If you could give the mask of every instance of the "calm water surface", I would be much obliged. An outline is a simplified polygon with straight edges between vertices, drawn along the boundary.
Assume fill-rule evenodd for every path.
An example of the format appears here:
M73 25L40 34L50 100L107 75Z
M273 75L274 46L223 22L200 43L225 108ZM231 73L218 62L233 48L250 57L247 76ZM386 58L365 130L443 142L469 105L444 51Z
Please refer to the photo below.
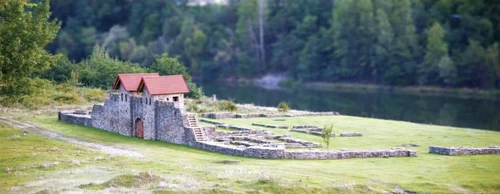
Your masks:
M274 90L266 89L254 86L241 86L218 83L216 84L201 84L206 95L209 96L216 93L218 99L231 99L238 103L252 103L256 105L276 107L279 102L284 101L288 103L293 109L317 111L337 111L345 115L368 117L394 120L398 120L441 125L484 129L500 131L500 99L472 99L444 96L423 96L403 94L397 94L385 92L333 91L321 91L306 89L284 90Z

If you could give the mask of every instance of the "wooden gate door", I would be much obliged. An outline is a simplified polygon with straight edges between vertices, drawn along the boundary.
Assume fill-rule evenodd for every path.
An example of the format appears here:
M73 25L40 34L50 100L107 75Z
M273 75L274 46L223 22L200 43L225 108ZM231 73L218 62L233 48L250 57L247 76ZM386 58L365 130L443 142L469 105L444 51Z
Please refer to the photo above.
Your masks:
M143 138L143 121L141 119L137 119L136 122L136 137L141 138Z

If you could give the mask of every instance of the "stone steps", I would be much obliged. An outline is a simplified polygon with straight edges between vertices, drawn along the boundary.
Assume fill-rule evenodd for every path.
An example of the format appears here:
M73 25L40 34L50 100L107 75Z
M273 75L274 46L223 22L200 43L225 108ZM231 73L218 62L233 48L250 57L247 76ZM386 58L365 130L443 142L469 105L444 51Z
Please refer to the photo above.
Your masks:
M205 138L204 132L201 127L199 127L198 123L198 119L196 114L189 113L191 114L187 114L188 127L189 127L193 129L193 133L196 141L203 141L207 140Z
M203 135L203 131L200 127L196 127L194 128L193 129L193 133L195 137L195 140L198 141L205 141L204 134Z

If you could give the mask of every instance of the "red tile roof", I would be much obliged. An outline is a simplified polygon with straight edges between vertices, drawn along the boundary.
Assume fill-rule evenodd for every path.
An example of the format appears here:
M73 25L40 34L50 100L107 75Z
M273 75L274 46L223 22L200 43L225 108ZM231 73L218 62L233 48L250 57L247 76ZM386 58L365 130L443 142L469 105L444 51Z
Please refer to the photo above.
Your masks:
M147 76L154 76L158 77L160 76L159 73L134 73L132 74L118 74L118 75L113 85L113 89L119 89L121 83L126 91L128 91L132 92L137 91L138 85L139 87L139 82L141 81L142 77Z
M150 95L174 94L186 93L190 92L183 76L184 75L168 75L170 76L148 77L143 77L139 84L137 91L142 91L146 89Z

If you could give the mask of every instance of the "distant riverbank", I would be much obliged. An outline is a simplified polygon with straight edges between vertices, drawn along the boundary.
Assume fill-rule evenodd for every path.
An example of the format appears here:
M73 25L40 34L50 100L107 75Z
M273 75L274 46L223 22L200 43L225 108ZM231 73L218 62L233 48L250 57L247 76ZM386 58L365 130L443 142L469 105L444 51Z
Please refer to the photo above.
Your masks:
M307 83L281 84L285 87L306 87L310 89L326 91L352 91L375 92L390 92L408 94L415 95L438 96L450 96L472 98L496 98L500 99L500 90L484 90L468 88L447 88L428 86L411 86L405 87L391 86L387 86L371 84L336 83L315 82L311 82Z
M305 88L322 91L346 91L369 92L385 92L405 94L424 96L450 96L466 98L490 98L500 99L500 90L498 89L487 90L472 88L447 88L432 86L407 86L403 87L399 86L392 86L372 84L346 83L316 82L300 82L288 79L287 79L285 74L269 74L262 77L250 79L246 78L229 78L220 80L217 82L240 85L252 85L263 88L275 90L286 89Z

